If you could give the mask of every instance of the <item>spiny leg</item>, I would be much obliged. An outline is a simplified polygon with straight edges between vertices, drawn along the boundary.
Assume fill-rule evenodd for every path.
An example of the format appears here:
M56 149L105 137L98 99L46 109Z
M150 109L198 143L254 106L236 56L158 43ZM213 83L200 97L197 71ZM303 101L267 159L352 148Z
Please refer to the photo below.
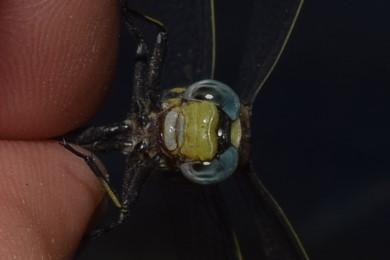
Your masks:
M155 83L159 77L159 72L157 70L163 58L166 36L165 29L158 34L153 54L149 63L148 48L142 34L133 23L132 19L132 15L143 17L143 16L126 8L123 8L126 18L125 23L130 33L134 36L138 42L134 68L134 91L132 99L133 107L131 111L133 115L141 116L149 112L150 101L150 97L147 91L151 87L147 84ZM137 156L129 158L127 162L128 167L124 174L122 195L120 200L111 185L108 177L103 174L98 167L92 155L86 155L80 152L64 141L63 145L71 152L85 160L88 165L94 173L99 178L114 204L119 208L120 212L117 221L105 228L94 231L90 236L95 237L112 229L123 222L127 218L129 211L135 202L141 189L149 174L150 166L155 164L150 163L145 168L145 161ZM74 139L75 143L82 145L85 148L95 151L105 151L113 148L118 149L123 148L120 143L111 141L122 134L129 126L118 123L110 126L92 127L87 129ZM146 75L149 70L153 72ZM151 17L144 20L150 21ZM136 150L131 154L137 154Z
M154 45L154 48L150 59L149 66L149 71L147 79L148 85L152 87L152 88L156 88L159 84L160 79L161 75L161 66L163 63L165 57L167 44L167 31L164 24L159 20L157 19L128 8L124 4L123 9L124 14L129 17L134 17L156 27L158 31Z
M121 123L116 123L105 126L101 126L95 127L96 126L89 127L67 135L63 137L64 142L62 143L68 142L76 144L80 146L93 152L104 152L110 150L119 150L123 149L123 138L132 134L133 130L133 126L120 122Z
M118 193L113 189L108 177L101 170L98 165L96 160L92 154L88 155L85 154L81 152L76 149L71 145L64 140L62 144L65 148L77 156L84 160L95 175L100 181L105 190L109 196L113 203L117 208L122 209L123 207L121 201L119 200Z
M161 84L161 78L162 68L164 60L166 54L167 38L167 33L164 27L160 26L161 31L159 31L157 35L156 40L151 58L149 65L148 76L148 84L151 88L148 90L149 96L152 100L152 104L156 104L160 101L159 98L159 94L161 91L159 88Z
M134 24L134 17L131 10L127 8L127 6L122 0L121 2L123 15L125 19L125 24L129 32L135 39L137 43L136 55L135 59L133 79L133 90L131 102L131 113L137 113L144 116L148 114L150 105L150 101L147 97L145 90L147 88L146 83L146 72L148 67L149 51L146 42L142 33Z
M165 58L167 41L167 32L164 24L160 21L154 18L140 13L134 10L128 8L126 4L122 1L121 1L123 13L127 21L131 25L130 32L134 34L138 42L144 42L144 38L142 34L131 22L134 17L144 22L152 25L156 27L158 31L154 45L153 51L149 61L147 64L147 72L145 84L139 85L140 88L144 88L146 90L139 89L134 86L136 92L138 90L138 97L142 97L146 98L149 102L148 107L150 104L150 99L152 100L151 104L155 104L158 102L160 81L161 79L161 70L164 59Z
M92 171L99 179L114 205L119 209L119 215L116 221L106 227L97 229L87 235L87 238L95 238L113 229L124 222L128 216L131 209L135 203L141 190L149 175L151 169L155 166L154 159L145 158L142 153L142 144L137 145L133 153L130 154L126 161L126 169L124 175L121 196L120 200L118 194L113 188L108 178L100 169L95 159L92 154L87 155L79 151L65 141L63 141L62 145L71 152L84 160Z
M151 171L155 165L155 159L146 158L142 153L140 156L130 157L126 160L126 168L123 179L121 195L122 203L124 209L127 209L124 211L122 211L119 217L118 222L122 223L127 217L132 207L136 201L142 188L150 174Z
M120 209L119 215L116 221L112 223L107 227L95 230L90 236L93 238L95 238L113 229L124 222L127 218L131 212L131 211L137 200L142 188L150 174L151 171L154 166L154 159L148 159L143 157L142 153L136 153L128 158L126 161L126 165L127 165L123 179L121 198L122 206Z

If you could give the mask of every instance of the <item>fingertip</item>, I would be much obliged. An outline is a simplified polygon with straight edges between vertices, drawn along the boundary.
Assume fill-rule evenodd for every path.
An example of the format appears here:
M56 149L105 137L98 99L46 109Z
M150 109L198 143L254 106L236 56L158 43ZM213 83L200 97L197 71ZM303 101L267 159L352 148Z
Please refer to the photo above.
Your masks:
M10 139L42 139L63 134L79 126L94 114L104 98L108 89L113 75L118 39L119 19L117 1L107 0L98 1L88 0L81 1L77 0L63 1L59 0L39 1L32 0L20 1L9 1L2 2L0 10L0 37L2 41L0 49L0 137Z
M90 220L99 204L103 195L103 191L98 181L85 163L55 142L40 143L36 142L10 142L0 141L0 173L2 177L0 181L0 259L11 259L14 255L19 259L69 259L77 248L81 238L86 230Z

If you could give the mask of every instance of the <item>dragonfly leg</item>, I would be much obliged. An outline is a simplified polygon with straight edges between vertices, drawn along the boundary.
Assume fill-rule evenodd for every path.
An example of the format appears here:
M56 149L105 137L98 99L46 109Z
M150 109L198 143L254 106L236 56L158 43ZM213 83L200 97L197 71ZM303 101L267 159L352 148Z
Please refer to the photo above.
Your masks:
M77 156L84 160L95 175L99 180L110 198L115 206L120 209L124 208L123 207L121 201L119 200L118 193L113 189L108 176L104 173L102 171L98 165L96 160L92 153L88 155L83 153L75 148L70 144L65 141L62 144L65 148Z
M122 0L122 9L129 30L135 37L138 43L137 56L143 62L137 63L137 58L136 61L134 73L135 82L134 83L133 103L143 101L148 103L143 105L140 111L146 107L149 111L149 106L157 103L161 76L161 66L163 63L166 51L167 33L165 26L161 21L128 8L126 4ZM133 23L134 17L148 24L150 24L156 27L158 31L150 59L148 59L148 50L142 33L137 29ZM140 99L141 96L145 99Z
M151 171L154 166L154 161L144 157L142 153L135 153L130 156L126 162L126 166L127 165L123 179L122 189L121 196L121 206L117 220L108 226L94 231L90 234L91 238L95 238L113 229L123 223L128 217L137 200L142 188L150 174Z
M136 201L143 186L149 176L151 171L154 166L154 160L146 157L141 154L133 156L130 155L126 161L126 168L123 179L121 196L123 207L126 211L121 213L119 217L118 222L122 222L127 217L129 212Z
M80 130L76 130L76 132L66 135L61 143L62 144L70 142L78 145L93 152L104 152L110 150L119 150L123 148L123 142L121 142L120 138L123 134L130 135L132 132L131 126L129 124L125 124L123 122L119 123L115 123L107 126L90 127Z
M135 39L137 43L136 55L135 59L133 81L133 89L130 112L135 113L146 116L150 109L150 101L147 96L145 90L148 89L146 78L146 73L148 68L149 60L149 52L147 44L143 35L141 31L135 26L134 21L135 18L134 11L130 10L124 2L125 1L121 1L123 15L125 19L125 24L129 32Z
M98 229L87 235L88 238L95 238L111 230L125 221L128 216L131 209L135 203L142 188L151 170L154 166L154 161L144 156L142 152L143 144L141 143L136 146L133 152L128 155L126 162L126 168L123 179L121 197L119 197L112 185L107 174L103 173L98 164L93 154L86 154L80 151L70 144L64 139L61 144L68 150L85 161L92 171L98 178L109 197L113 203L119 210L119 216L115 221L106 227ZM99 138L105 135L109 135L110 133L106 131L102 131L104 127L98 128L90 128L84 133L89 136L87 137L96 136L89 133L96 133L100 134Z
M154 90L156 90L160 83L161 70L161 66L163 63L165 57L167 44L167 31L165 25L161 21L157 19L143 14L131 9L128 9L125 5L123 8L126 15L135 17L144 22L152 25L156 27L158 32L156 36L153 50L150 59L147 78L149 86Z
M161 79L162 66L165 58L167 42L167 33L164 27L161 27L161 31L159 31L157 35L149 65L148 76L147 75L148 80L148 84L151 88L148 90L150 99L152 100L152 104L156 104L159 103L159 98Z

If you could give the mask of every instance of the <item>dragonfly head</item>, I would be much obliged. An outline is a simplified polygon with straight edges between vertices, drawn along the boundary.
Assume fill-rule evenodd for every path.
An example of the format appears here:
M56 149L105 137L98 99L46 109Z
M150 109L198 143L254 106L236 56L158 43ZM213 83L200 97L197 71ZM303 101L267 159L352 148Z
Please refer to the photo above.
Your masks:
M195 83L186 88L176 88L168 90L163 99L162 106L164 112L164 116L162 120L161 137L164 151L172 158L185 177L196 183L203 184L208 184L221 182L235 172L239 163L239 153L241 146L243 131L241 121L241 105L238 97L231 88L220 82L213 80L204 80Z

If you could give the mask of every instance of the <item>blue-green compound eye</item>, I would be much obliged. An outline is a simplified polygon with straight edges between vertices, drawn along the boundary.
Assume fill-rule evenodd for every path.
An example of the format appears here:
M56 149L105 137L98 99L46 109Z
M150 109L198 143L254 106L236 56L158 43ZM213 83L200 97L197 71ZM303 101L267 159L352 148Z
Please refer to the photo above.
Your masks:
M240 109L240 102L239 98L233 90L229 87L223 83L218 81L207 79L195 83L189 86L183 95L184 99L191 100L207 100L212 101L219 105L222 110L228 115L231 120L235 120L239 117Z
M231 146L220 155L216 158L210 162L187 162L180 165L180 169L185 177L194 182L200 184L211 184L220 182L224 180L230 176L234 173L238 165L238 158L239 158L237 149Z

